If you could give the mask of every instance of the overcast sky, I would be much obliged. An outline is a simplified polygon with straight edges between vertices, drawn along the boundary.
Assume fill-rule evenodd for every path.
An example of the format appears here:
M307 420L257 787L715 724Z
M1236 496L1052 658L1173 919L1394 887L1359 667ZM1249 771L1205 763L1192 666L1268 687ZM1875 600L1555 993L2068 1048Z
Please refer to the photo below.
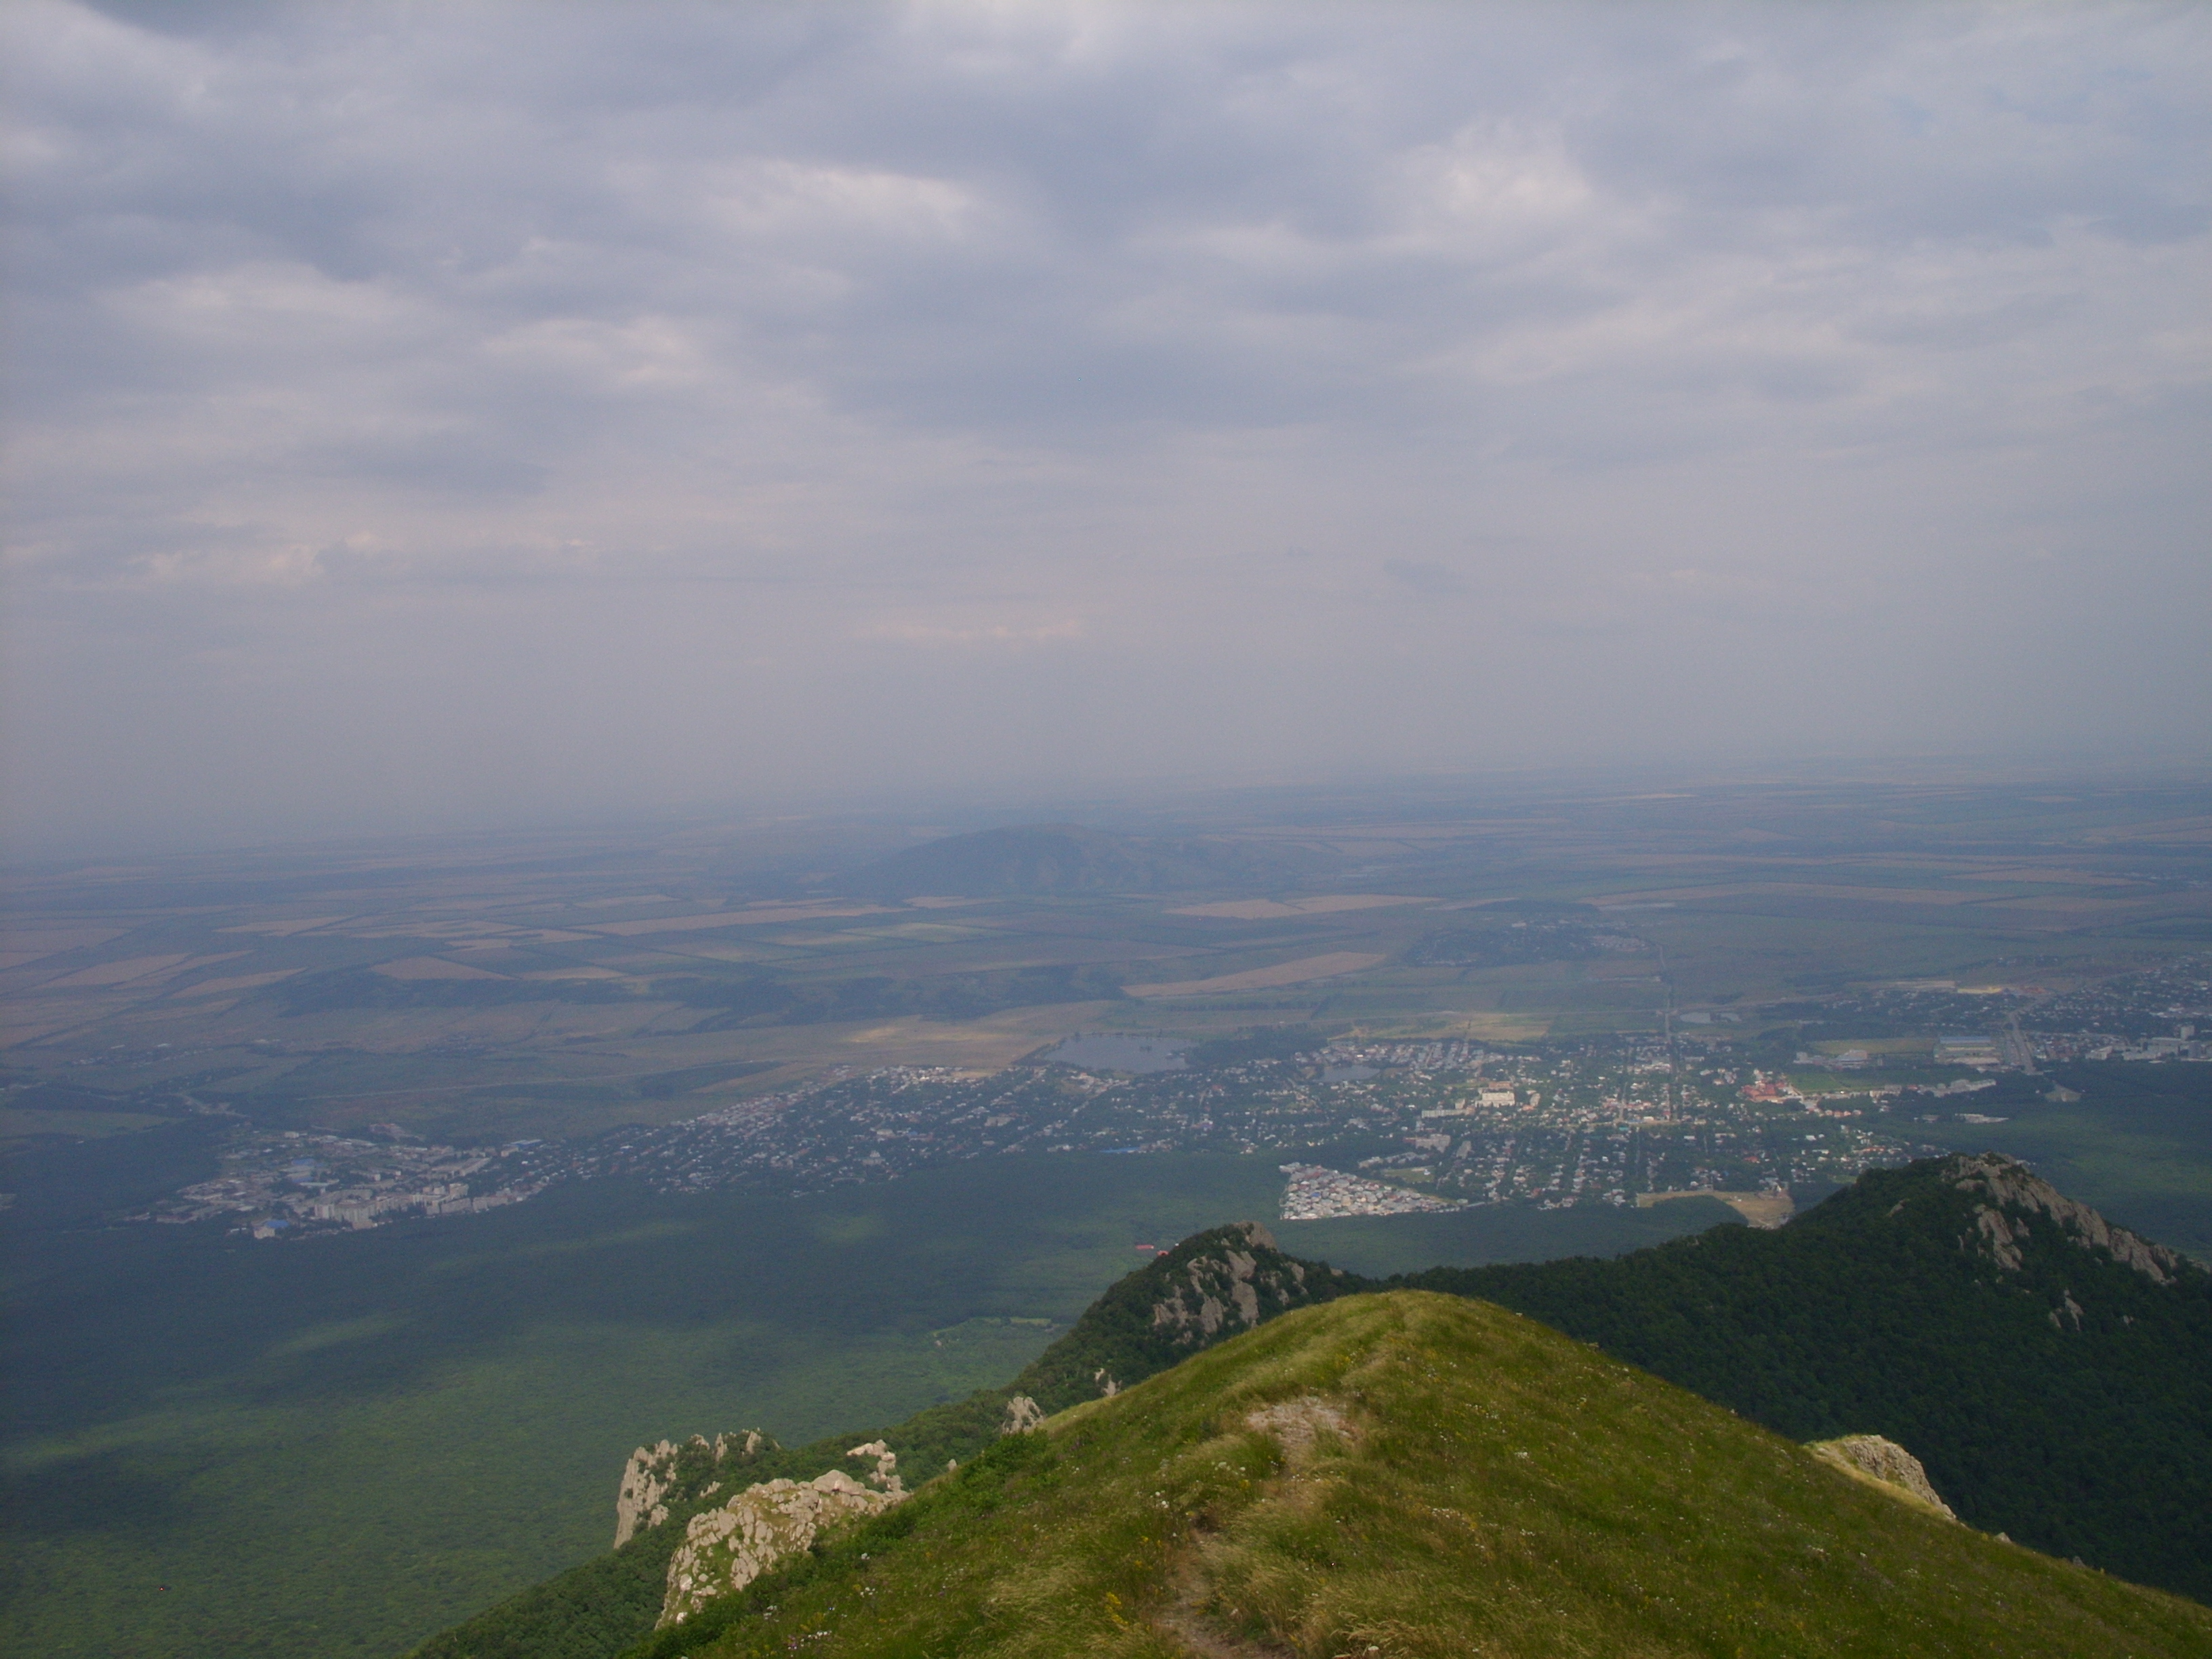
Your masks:
M2212 701L2212 9L2203 5L1163 4L9 3L3 15L12 237L7 337L8 811L19 849L505 823L711 799L746 803L1658 759L2207 750Z

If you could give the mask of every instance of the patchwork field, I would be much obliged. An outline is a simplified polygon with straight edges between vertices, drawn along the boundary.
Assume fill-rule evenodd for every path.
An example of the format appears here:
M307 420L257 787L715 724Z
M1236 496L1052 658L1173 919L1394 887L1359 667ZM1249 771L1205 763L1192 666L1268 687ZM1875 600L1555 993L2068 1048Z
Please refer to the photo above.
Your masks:
M1267 920L1428 902L1432 902L1409 896L1375 894L1371 895L1328 895L1288 900L1263 899L1218 902L1215 903L1180 907L1170 912L1175 915L1207 916L1232 920Z
M683 1115L844 1066L933 1065L993 1070L1075 1029L1205 1036L1284 1021L1410 1036L1452 1034L1498 1042L1662 1027L1671 1011L1747 1014L1850 985L1929 978L2056 994L2212 943L2212 834L2203 780L1961 781L1896 775L1778 785L1716 781L1658 791L1523 787L1315 802L1229 796L1146 809L1132 827L1149 833L1164 814L1234 859L1146 869L1170 890L979 889L899 900L854 896L878 861L930 834L864 819L522 837L17 872L0 943L0 1054L15 1087L62 1079L129 1111L164 1093L303 1126L348 1128L378 1120L453 1139L576 1133ZM1473 928L1494 939L1545 914L1591 916L1628 949L1430 963L1437 935ZM718 1065L724 1081L667 1095L642 1080Z
M1344 951L1302 958L1263 968L1198 980L1128 986L1126 992L1132 996L1157 997L1198 995L1300 984L1345 976L1379 964L1385 959L1382 955Z

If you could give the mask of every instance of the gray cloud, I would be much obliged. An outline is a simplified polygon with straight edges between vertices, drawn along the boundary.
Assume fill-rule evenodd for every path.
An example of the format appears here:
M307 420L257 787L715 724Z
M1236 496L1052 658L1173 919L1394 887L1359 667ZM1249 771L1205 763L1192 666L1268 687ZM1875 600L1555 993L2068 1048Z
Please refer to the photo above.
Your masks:
M2205 580L2211 21L2194 6L519 6L21 4L6 15L15 230L8 540L10 811L27 843L454 822L710 797L1417 767L1653 754L2020 744L2203 745Z

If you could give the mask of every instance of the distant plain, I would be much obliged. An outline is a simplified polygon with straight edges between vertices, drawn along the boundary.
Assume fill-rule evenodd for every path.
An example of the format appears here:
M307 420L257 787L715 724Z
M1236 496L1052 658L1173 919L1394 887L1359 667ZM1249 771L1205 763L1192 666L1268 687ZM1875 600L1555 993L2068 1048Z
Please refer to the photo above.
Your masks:
M1115 829L1233 854L1212 886L848 896L879 865L939 829L865 818L337 847L15 873L0 978L0 1035L9 1085L70 1085L85 1109L128 1110L149 1095L178 1091L285 1126L349 1128L384 1121L452 1143L575 1133L684 1117L841 1066L926 1065L994 1070L1075 1030L1204 1034L1297 1020L1379 1036L1468 1036L1496 1042L1660 1027L1667 1007L1746 1011L1845 986L1941 975L1966 987L2060 990L2212 944L2212 792L2201 779L1983 781L1878 776L1783 786L1720 781L1652 790L1515 787L1382 799L1229 797L1098 810ZM1421 939L1501 902L1584 904L1650 944L1646 953L1498 966L1419 966L1407 958ZM728 1066L722 1080L668 1092L651 1079ZM744 998L767 985L794 1005L750 1010Z

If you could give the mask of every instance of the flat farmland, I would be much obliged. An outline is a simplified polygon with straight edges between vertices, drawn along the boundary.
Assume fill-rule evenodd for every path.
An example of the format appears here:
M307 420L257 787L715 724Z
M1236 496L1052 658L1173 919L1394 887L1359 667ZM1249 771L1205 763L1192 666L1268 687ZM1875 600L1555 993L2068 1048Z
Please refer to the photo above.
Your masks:
M0 1106L0 1146L41 1141L60 1137L85 1139L157 1127L167 1120L147 1114L120 1112L37 1110Z
M1127 988L1130 996L1165 997L1256 989L1338 978L1377 965L1387 959L1382 954L1341 951L1194 981L1133 985Z
M1431 902L1412 896L1374 894L1370 895L1323 895L1309 898L1239 900L1176 908L1170 914L1237 920L1270 920Z
M881 820L507 837L16 872L0 949L0 1054L13 1086L61 1077L105 1093L115 1111L161 1090L283 1122L343 1129L385 1121L457 1138L580 1133L680 1116L840 1068L924 1065L992 1070L1076 1029L1207 1036L1264 1024L1518 1036L1650 1029L1672 1007L1755 1011L1825 988L1925 978L2063 987L2150 965L2212 940L2212 787L2203 781L1973 782L1874 776L1803 783L1699 782L1665 790L1401 788L1377 799L1212 797L1176 805L1178 830L1243 851L1243 865L1158 890L935 891L901 900L870 888L871 860L915 844L919 832ZM1518 949L1513 929L1553 939L1564 916L1618 949ZM650 1079L720 1066L721 1080L671 1092Z

